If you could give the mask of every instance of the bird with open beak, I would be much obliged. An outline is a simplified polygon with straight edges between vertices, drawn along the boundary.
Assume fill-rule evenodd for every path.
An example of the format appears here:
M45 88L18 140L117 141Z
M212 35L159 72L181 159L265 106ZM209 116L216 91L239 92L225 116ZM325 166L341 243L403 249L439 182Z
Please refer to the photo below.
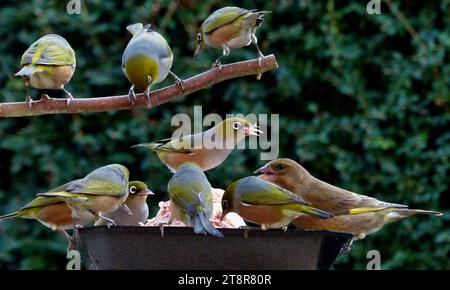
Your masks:
M166 139L149 143L139 144L132 147L141 147L148 148L156 152L161 161L173 172L177 170L182 165L188 162L197 164L204 171L209 170L218 166L226 159L236 146L248 136L259 136L262 132L256 124L252 124L248 120L241 118L227 118L208 130L197 134L183 136L179 138Z
M302 215L292 221L293 225L300 229L333 231L353 234L356 239L362 239L368 234L375 232L380 229L386 224L411 216L418 214L441 216L441 212L415 209L409 209L406 205L384 202L374 198L349 191L332 185L318 179L313 176L304 168L299 164L293 160L285 158L281 158L269 162L264 166L254 172L260 174L259 178L276 184L298 195L313 206L322 210L332 213L335 217L326 220L317 218L310 215Z

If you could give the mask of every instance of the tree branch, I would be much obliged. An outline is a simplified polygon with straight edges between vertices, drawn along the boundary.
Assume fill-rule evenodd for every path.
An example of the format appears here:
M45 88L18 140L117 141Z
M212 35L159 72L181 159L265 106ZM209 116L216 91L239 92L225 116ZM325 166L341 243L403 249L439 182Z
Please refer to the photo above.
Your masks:
M230 79L250 75L257 75L259 71L263 73L270 70L276 69L278 66L274 55L270 55L263 58L261 64L261 68L258 67L258 62L256 59L224 65L219 69L213 68L205 72L185 80L184 81L184 90L175 84L155 91L150 92L150 103L143 93L135 95L138 99L134 101L134 105L130 105L128 95L102 97L96 98L77 98L72 100L68 107L65 99L48 98L45 94L39 101L34 101L31 109L26 102L18 102L4 103L0 104L0 117L14 117L33 116L49 114L67 114L93 112L97 112L143 108L149 109L167 102L177 97L189 94L214 84Z

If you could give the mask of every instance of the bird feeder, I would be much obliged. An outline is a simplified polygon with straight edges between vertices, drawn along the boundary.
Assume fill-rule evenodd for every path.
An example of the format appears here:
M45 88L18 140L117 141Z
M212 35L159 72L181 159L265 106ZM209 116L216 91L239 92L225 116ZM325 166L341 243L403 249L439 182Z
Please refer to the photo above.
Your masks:
M345 245L351 240L352 236L348 234L320 231L306 231L290 229L286 231L278 230L263 231L258 229L248 231L246 236L244 229L220 229L225 237L219 238L208 235L196 235L191 227L165 227L163 237L158 227L134 226L115 226L113 227L89 227L80 229L78 244L84 266L88 269L141 270L278 270L329 269Z

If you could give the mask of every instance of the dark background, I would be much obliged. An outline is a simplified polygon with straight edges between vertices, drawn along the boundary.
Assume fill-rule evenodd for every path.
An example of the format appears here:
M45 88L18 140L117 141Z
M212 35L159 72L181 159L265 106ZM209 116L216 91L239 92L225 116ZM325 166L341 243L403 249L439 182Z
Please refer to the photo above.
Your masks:
M264 74L260 82L253 76L224 82L153 109L76 115L54 115L0 120L0 214L16 210L30 200L36 193L83 176L97 167L110 163L122 163L131 169L131 179L145 180L157 194L150 202L154 213L157 209L157 201L167 199L166 186L171 174L152 152L129 150L133 144L169 137L175 128L170 126L171 115L182 112L191 113L194 105L203 105L203 114L212 113L275 113L280 114L280 156L299 160L313 175L336 185L388 201L408 204L412 207L444 211L444 217L415 217L392 224L354 244L351 253L338 258L335 269L365 269L367 262L366 253L372 249L380 250L383 269L450 269L449 258L450 242L448 189L450 170L450 76L449 54L450 46L450 1L393 1L393 11L382 1L382 15L366 14L366 1L242 1L119 1L83 0L82 15L68 15L65 9L67 1L2 1L0 5L0 102L23 101L26 91L21 80L12 75L18 70L22 52L43 34L55 33L65 37L76 51L77 69L68 89L77 98L127 94L129 84L121 69L121 55L131 36L124 27L135 22L149 23L168 39L175 56L173 71L184 79L208 69L220 51L208 50L193 60L196 32L202 21L215 9L228 5L272 11L257 33L261 49L266 54L275 53L279 66L277 70ZM15 219L0 223L0 269L50 269L65 268L66 242L55 233L34 221ZM225 188L231 181L246 176L266 162L259 160L259 150L247 150L234 153L219 167L206 173L214 187ZM254 46L233 51L224 62L255 58ZM417 33L408 32L410 24ZM169 78L160 87L172 83Z

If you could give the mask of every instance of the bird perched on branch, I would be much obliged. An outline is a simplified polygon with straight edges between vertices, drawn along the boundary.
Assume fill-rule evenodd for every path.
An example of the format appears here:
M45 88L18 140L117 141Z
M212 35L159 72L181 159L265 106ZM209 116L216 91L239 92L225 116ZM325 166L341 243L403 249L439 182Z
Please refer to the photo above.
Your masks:
M198 134L183 136L179 138L166 139L149 143L138 144L131 147L142 147L151 149L157 153L160 159L171 171L175 171L178 167L187 162L191 162L200 166L203 171L209 170L218 166L225 160L238 143L245 139L246 136L253 135L258 136L262 131L258 129L258 126L242 118L228 118L208 130Z
M198 31L197 38L197 47L194 56L198 55L206 46L214 48L222 49L223 53L212 65L220 67L220 60L225 56L230 54L231 49L239 48L250 45L252 43L256 46L258 59L261 67L261 61L264 56L261 51L257 43L256 30L263 22L263 17L272 12L268 11L263 11L249 10L237 7L225 7L215 11L203 22Z
M76 63L75 52L64 38L58 35L50 34L42 37L35 42L26 50L21 59L21 70L15 74L15 76L22 77L27 88L27 92L26 101L31 109L32 105L32 100L28 89L30 86L37 89L63 90L67 95L67 106L73 97L64 87L71 79L75 71Z
M133 35L124 52L122 58L122 68L129 81L132 83L129 93L130 102L133 103L136 98L134 90L136 88L139 92L144 92L150 103L150 98L149 93L151 88L155 83L159 83L165 80L169 73L175 78L177 84L184 88L184 82L171 71L173 60L173 54L170 47L164 37L152 30L150 24L144 26L140 22L127 27L127 30Z
M183 223L193 225L195 234L208 233L217 237L223 237L222 233L215 228L211 223L209 219L213 211L213 194L211 185L202 170L198 165L191 163L185 163L175 172L168 184L168 191L171 203L171 215L168 223L170 224L174 219L182 221Z
M119 207L116 211L106 215L106 217L113 220L117 225L130 226L136 226L140 224L145 222L148 218L149 212L148 206L146 202L148 195L155 195L147 186L144 182L138 181L131 181L128 186L129 190L129 194L125 202L125 204L129 211L124 208ZM103 225L107 225L107 221L100 219L94 224L97 226Z
M301 229L318 230L324 230L348 233L353 234L357 239L361 239L370 234L380 229L386 224L411 216L418 214L441 216L441 212L415 209L409 209L406 205L384 202L374 198L348 191L338 187L331 185L312 176L308 171L295 161L285 158L281 158L269 162L264 166L254 172L262 174L258 178L272 182L298 195L313 206L322 210L332 213L335 217L325 220L316 218L309 215L302 215L291 222L297 227Z
M56 197L65 201L68 206L72 209L72 217L76 228L81 227L80 220L89 219L93 222L97 219L102 219L107 221L109 225L115 225L114 220L108 218L103 215L114 211L123 205L129 194L128 185L129 172L127 168L119 164L111 164L97 169L88 174L84 178L72 181L48 192L38 194L38 196L51 197Z
M228 186L222 198L222 218L226 216L229 212L235 212L245 220L260 225L263 230L274 228L285 228L295 218L303 214L309 215L323 219L331 218L333 215L329 213L310 206L310 204L297 195L270 182L251 176L239 180Z

